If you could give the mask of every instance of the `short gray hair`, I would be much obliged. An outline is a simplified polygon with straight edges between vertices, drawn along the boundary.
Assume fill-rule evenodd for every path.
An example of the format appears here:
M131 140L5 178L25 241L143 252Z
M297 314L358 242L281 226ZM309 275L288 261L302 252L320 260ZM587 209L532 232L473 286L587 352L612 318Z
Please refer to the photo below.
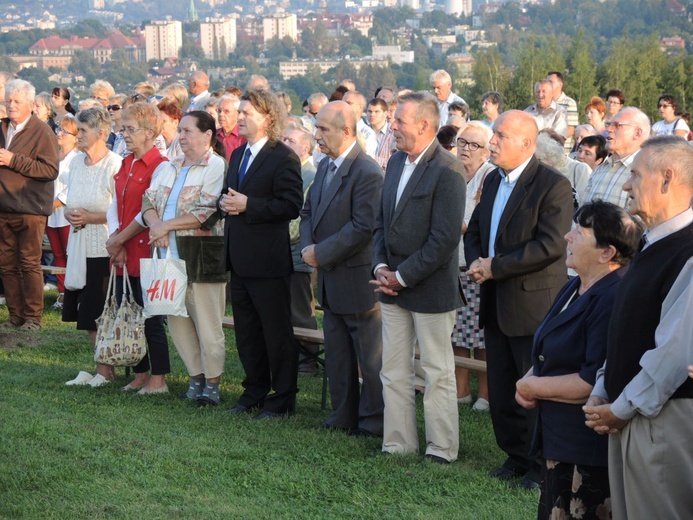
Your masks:
M76 117L78 122L82 123L95 130L103 130L104 134L104 141L108 140L111 130L111 119L106 109L100 106L79 111Z
M290 122L287 126L285 132L286 133L290 131L297 131L303 144L309 148L309 154L314 150L316 142L314 137L311 132L301 125L294 122Z
M409 103L415 103L417 107L414 113L414 117L416 121L420 121L424 119L428 119L433 127L437 130L440 122L440 115L438 109L438 104L436 99L431 93L424 91L420 91L418 92L412 92L399 96L398 100L400 104Z
M459 130L458 136L465 131L471 129L476 131L480 133L484 136L485 143L487 146L493 136L493 132L489 126L477 120L474 120L467 123L467 125Z
M641 151L649 150L649 155L647 163L650 170L658 173L663 171L668 168L673 170L689 188L693 189L693 147L682 137L671 135L664 135L651 138L644 142L641 147Z
M7 97L11 94L18 93L24 96L27 101L34 102L36 94L35 87L30 83L24 80L20 79L14 79L5 85L5 96Z
M444 80L452 84L452 79L449 73L443 69L439 69L430 74L429 83L433 83L438 80Z

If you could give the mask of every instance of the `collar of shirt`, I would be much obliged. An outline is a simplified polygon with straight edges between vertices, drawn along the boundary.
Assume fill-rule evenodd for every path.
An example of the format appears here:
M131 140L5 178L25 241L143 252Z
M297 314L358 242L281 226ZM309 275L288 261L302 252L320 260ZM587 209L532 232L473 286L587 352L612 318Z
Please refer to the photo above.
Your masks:
M197 101L198 101L209 95L209 91L207 90L205 90L205 91L193 97L190 101L193 106Z
M377 135L386 135L389 129L389 124L386 122L380 130L376 130L375 128L371 127L376 134Z
M503 182L508 183L506 184L514 185L517 181L524 170L526 168L532 157L531 156L519 166L509 172L505 172L502 168L499 168L499 171L502 177Z
M619 158L615 160L613 154L610 154L605 161L606 163L607 161L611 164L621 163L622 167L630 167L635 157L639 153L640 149L630 154Z
M268 137L264 137L259 140L252 145L249 143L246 144L246 149L250 149L251 153L251 157L249 158L249 162L248 167L250 164L265 145L268 141Z
M21 131L25 128L32 116L30 115L26 120L20 123L15 126L10 122L8 124L8 133L6 141L6 147L9 147L13 138L15 134Z
M343 152L340 156L333 160L334 163L337 169L339 168L344 161L346 157L351 151L353 149L357 142L355 140L348 148L348 149Z
M237 123L231 130L231 131L227 133L221 128L217 131L217 135L223 138L224 137L232 136L236 137L240 134L238 134L239 125Z
M556 111L558 106L556 102L552 100L549 106L543 109L540 109L537 104L533 105L533 111L538 115L547 115L551 114Z
M427 151L436 140L435 137L418 156L414 161L410 161L409 156L409 155L406 156L405 163L405 167L407 167L413 164L415 168L419 163L421 159L425 154Z
M662 239L678 231L679 231L693 222L693 210L689 207L688 209L666 221L660 224L646 233L646 242L643 249L645 249L657 241Z

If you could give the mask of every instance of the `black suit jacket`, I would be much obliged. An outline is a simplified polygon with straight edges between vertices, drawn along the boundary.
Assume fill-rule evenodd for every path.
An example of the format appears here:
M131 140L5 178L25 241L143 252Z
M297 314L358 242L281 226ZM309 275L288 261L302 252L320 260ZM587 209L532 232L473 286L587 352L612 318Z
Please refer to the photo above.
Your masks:
M356 314L372 309L376 301L375 294L369 282L372 250L372 237L379 205L383 179L382 171L376 162L364 153L357 143L335 173L335 176L326 193L322 196L323 185L329 162L328 157L321 161L301 214L301 248L314 243L317 257L320 266L318 270L318 300L323 306L327 295L327 307L335 313L344 314Z
M496 324L506 336L532 336L549 309L557 293L567 281L567 269L565 265L566 242L563 237L571 228L573 211L572 188L567 178L532 157L527 166L521 174L502 214L496 235L495 256L492 261L493 279L481 285L480 326ZM488 257L491 220L494 202L501 180L500 172L496 169L487 175L479 203L474 210L464 237L465 256L468 266L479 257Z
M226 193L229 187L247 196L248 200L246 210L242 215L225 215L225 247L227 262L227 269L242 277L265 278L288 276L293 270L288 229L290 221L298 216L303 200L301 170L299 158L289 147L278 141L268 141L251 163L240 187L238 183L238 172L246 146L240 146L232 153L222 193Z

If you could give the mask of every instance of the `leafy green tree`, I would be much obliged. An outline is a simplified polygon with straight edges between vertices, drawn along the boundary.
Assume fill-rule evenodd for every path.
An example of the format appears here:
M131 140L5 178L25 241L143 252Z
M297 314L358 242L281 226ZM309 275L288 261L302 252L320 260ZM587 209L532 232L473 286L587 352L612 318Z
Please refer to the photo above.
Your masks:
M7 55L0 55L0 71L15 73L19 69L19 65Z
M589 41L586 39L584 31L578 31L572 41L571 45L567 50L566 60L568 69L568 73L565 78L566 83L564 88L567 94L576 101L578 108L578 114L582 114L582 107L586 105L590 98L597 94L596 83L596 64L591 52Z
M302 76L296 76L287 80L286 83L286 87L294 91L301 100L307 99L312 93L319 92L327 92L328 88L318 67L314 66L315 67L309 67L306 75Z
M51 87L50 81L48 80L49 72L45 70L32 67L23 69L17 73L18 77L31 83L35 88L37 92L50 91Z
M473 54L475 60L472 69L473 86L471 87L467 101L469 103L475 117L481 117L482 113L480 109L481 98L485 92L492 91L496 91L500 93L504 96L508 89L510 78L510 74L497 47L491 47L491 48L477 52Z
M395 75L389 65L385 66L373 65L368 64L362 66L358 72L357 83L359 86L359 91L365 95L367 99L372 98L376 89L382 86L391 86L395 84L396 80Z
M101 74L101 66L89 51L77 51L73 56L71 63L68 69L72 73L84 76L87 84L93 83Z

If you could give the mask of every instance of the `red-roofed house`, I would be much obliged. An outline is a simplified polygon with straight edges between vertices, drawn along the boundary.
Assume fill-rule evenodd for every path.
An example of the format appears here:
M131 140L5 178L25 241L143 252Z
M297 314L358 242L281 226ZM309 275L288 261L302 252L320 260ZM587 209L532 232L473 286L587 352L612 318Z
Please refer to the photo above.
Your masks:
M143 62L145 54L144 38L140 33L128 36L117 30L113 30L104 38L81 38L74 36L67 38L62 38L58 36L52 36L38 40L29 50L30 54L39 57L39 67L45 69L51 66L65 68L70 64L72 56L78 51L89 51L98 62L102 64L111 60L113 51L118 50L124 51L127 60L131 62Z

